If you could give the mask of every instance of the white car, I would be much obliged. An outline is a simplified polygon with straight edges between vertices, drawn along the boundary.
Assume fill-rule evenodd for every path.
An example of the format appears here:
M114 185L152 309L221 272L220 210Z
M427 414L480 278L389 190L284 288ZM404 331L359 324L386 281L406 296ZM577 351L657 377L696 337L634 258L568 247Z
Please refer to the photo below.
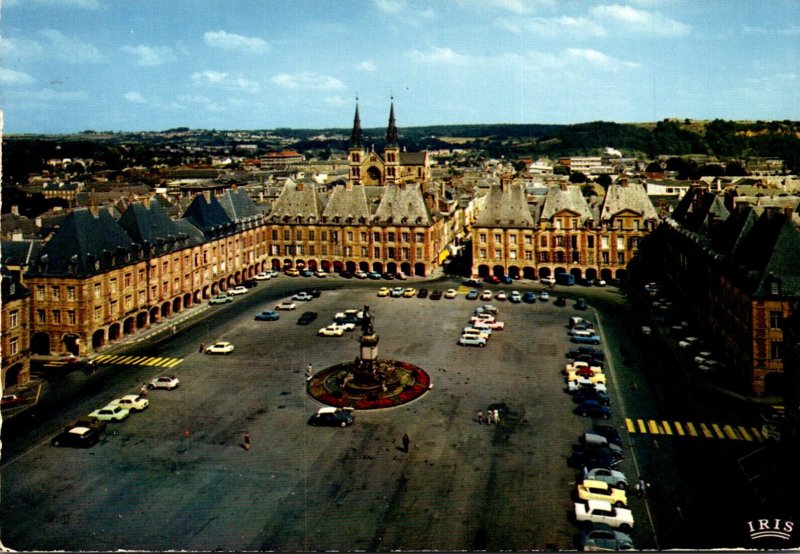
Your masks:
M464 346L472 346L485 347L487 342L485 339L476 335L466 335L461 335L458 341L458 344Z
M462 335L476 335L487 340L491 337L492 331L491 329L481 328L477 328L469 325L464 327L462 331Z
M121 421L128 417L130 413L128 410L119 406L110 406L110 405L94 411L89 414L90 417L94 417L102 421Z
M275 310L295 310L297 305L293 302L289 300L282 302L276 306Z
M489 314L498 315L498 308L490 304L485 304L475 308L474 312L476 315L485 314Z
M603 523L608 525L613 528L617 528L624 531L632 529L634 524L633 516L631 510L623 508L612 506L609 502L601 500L589 500L585 502L574 502L574 512L576 522Z
M485 290L480 294L480 299L484 301L491 300L493 295L491 290Z
M542 291L540 294L540 300L543 301L548 301L549 299L549 293L546 291Z
M540 283L547 285L555 285L556 281L554 277L545 277L540 279Z
M263 273L259 273L254 276L254 279L259 281L264 280L268 280L272 278L272 277L271 273L261 272Z
M227 355L234 351L234 345L228 342L224 341L220 341L213 344L209 346L205 349L205 354L223 354Z
M355 278L360 279L366 279L367 277L367 273L362 270L358 270L353 273Z
M271 270L268 272L272 279L273 278L278 277L280 274L280 272L276 270Z
M501 291L496 294L496 300L502 301L507 300L507 296L505 292Z
M356 327L355 323L351 322L337 322L333 324L339 327L344 331L347 332L353 331Z
M679 347L685 349L692 347L700 343L700 339L696 337L687 337L677 343Z
M248 290L247 288L241 285L234 287L228 291L227 290L228 294L233 295L240 295L245 294L249 291Z
M334 316L334 320L338 320L342 319L351 318L363 319L363 310L353 309L348 309L341 312L337 312Z
M456 297L457 293L455 289L450 288L445 292L444 297L448 299L451 299Z
M174 376L163 376L153 379L148 383L147 388L151 390L157 389L161 389L172 390L178 387L180 383L179 379L173 375Z
M510 301L514 303L520 303L522 300L521 294L517 291L512 291L509 296L509 301Z
M140 412L146 409L149 405L149 401L145 398L139 395L132 394L124 396L121 398L113 400L108 406L118 406L126 409L132 412Z
M320 336L342 336L344 333L344 329L339 325L334 323L326 327L319 329L318 334Z
M292 302L293 301L309 301L313 300L313 296L310 294L306 292L300 292L295 294L291 297Z
M315 276L319 278L324 278L328 276L328 273L325 271L321 269L319 269L315 271Z

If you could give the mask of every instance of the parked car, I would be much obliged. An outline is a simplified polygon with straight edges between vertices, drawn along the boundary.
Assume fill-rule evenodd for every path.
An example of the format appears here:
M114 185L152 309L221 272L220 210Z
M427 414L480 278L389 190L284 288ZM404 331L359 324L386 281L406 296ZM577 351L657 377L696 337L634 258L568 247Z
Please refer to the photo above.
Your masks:
M608 448L593 449L579 449L573 450L568 459L568 464L572 467L582 467L612 469L621 463L623 459L618 457Z
M438 300L442 298L442 291L437 289L431 292L430 297L431 300Z
M405 291L406 290L402 287L395 287L391 289L390 294L391 297L402 297Z
M604 406L610 406L611 402L610 398L605 392L600 392L593 388L582 388L575 393L573 397L573 402L580 404L587 400L594 400Z
M248 292L248 288L242 285L237 285L229 290L228 293L233 296L246 294Z
M583 298L578 298L576 301L575 305L575 309L580 310L586 310L587 308L587 304L585 299Z
M478 298L479 294L478 290L474 289L469 290L465 296L466 300L474 300Z
M520 303L522 300L521 294L517 291L513 291L509 294L508 300L512 303Z
M360 324L364 314L363 310L355 309L347 309L341 312L337 312L334 316L334 321L339 322L342 320L358 320L353 322Z
M316 320L318 316L317 312L310 311L302 313L297 322L298 325L307 325Z
M540 283L550 286L552 286L556 284L556 279L553 277L544 277L540 279Z
M382 272L382 278L386 280L394 280L396 274L388 272L384 272L383 274Z
M267 310L260 313L255 316L253 320L262 321L275 321L280 318L280 314L276 311L271 310Z
M268 272L271 278L275 278L279 276L280 274L281 273L277 270L273 269Z
M394 277L398 280L407 280L407 276L401 271L400 271L396 273Z
M511 276L507 275L502 275L504 276L500 277L500 281L504 284L511 284L513 283L513 279Z
M444 297L448 299L452 299L456 297L457 293L455 289L450 288L445 292Z
M300 271L296 268L287 268L284 272L286 276L295 277L300 275Z
M600 344L601 340L599 336L595 334L590 335L586 336L577 335L570 338L571 342L577 343L592 344L596 344L594 345Z
M233 297L227 294L219 294L209 299L209 304L213 305L218 304L222 304L234 301L233 300Z
M522 298L523 302L528 303L535 303L536 301L536 293L531 291L529 291L524 294Z
M614 551L627 551L635 549L632 539L628 534L615 530L606 524L600 523L594 523L591 529L584 530L581 534L578 545L581 550L587 552Z
M303 301L301 302L309 301L313 300L314 297L312 295L305 292L299 292L295 294L291 297L292 302L293 301Z
M541 301L548 301L549 299L549 293L546 291L542 291L539 297Z
M341 271L339 274L339 276L345 279L351 279L355 276L354 275L352 272L348 271Z
M28 402L27 398L20 395L15 394L3 395L0 403L0 407L5 408L10 408L15 407L26 404Z
M403 297L410 298L411 298L415 297L417 293L417 289L416 289L412 287L408 287L404 290L403 295Z
M328 275L329 274L325 271L321 269L317 269L314 273L316 277L321 278L326 278Z
M606 501L614 506L623 508L628 506L627 496L625 490L612 487L607 483L603 481L597 481L586 478L583 482L577 485L577 494L578 500L586 501L591 500L601 500Z
M275 309L278 310L290 311L296 309L296 303L290 300L285 300L276 306Z
M485 290L481 292L480 298L481 300L486 301L491 300L493 295L491 290Z
M381 273L372 271L374 272L369 272L367 275L368 278L373 280L377 280L381 279Z
M258 286L258 281L254 279L247 279L243 281L242 282L242 286L243 286L249 289L254 288Z
M470 346L485 347L487 342L484 338L474 335L461 335L458 340L458 344L464 346Z
M565 307L567 303L566 298L562 296L558 296L554 302L554 305L560 307Z
M694 348L700 345L700 339L696 337L691 336L685 338L678 342L679 348L685 349Z
M611 417L611 407L605 406L594 400L584 400L573 412L586 418L587 417L607 419Z
M338 324L334 323L322 328L317 332L318 336L342 336L344 333L344 329Z
M255 280L260 281L264 280L268 280L272 278L271 274L266 272L260 272L262 273L257 273L254 277Z
M602 349L594 348L590 346L579 346L568 351L565 357L574 359L578 357L579 355L588 354L595 358L599 360L605 360L605 355Z
M77 447L88 448L98 443L101 433L102 432L95 428L77 426L64 431L51 440L51 445L56 447L61 446Z
M119 406L133 412L140 412L145 410L149 405L149 400L141 395L131 394L133 395L126 395L109 403L109 406Z
M387 287L382 287L378 290L377 295L379 297L386 297L390 295L391 290Z
M620 459L625 459L624 451L621 445L609 442L607 438L603 436L590 431L583 433L577 441L581 448L593 448L597 449L602 448L608 448L614 456Z
M465 280L462 284L465 286L469 287L478 288L482 287L482 282L478 279L473 278Z
M605 482L614 487L621 489L626 489L628 482L626 477L623 472L608 468L603 468L599 467L590 469L586 474L586 479Z
M420 288L417 294L417 298L426 298L428 295L428 289L424 288Z
M470 325L466 325L462 331L462 335L476 335L487 340L491 337L492 330L487 328L481 328Z
M224 341L220 341L208 346L205 350L205 354L221 354L225 355L229 354L234 351L234 346L230 342Z
M489 304L483 304L483 305L476 307L474 311L475 315L485 314L483 313L490 314L496 316L500 310L496 306Z
M310 269L305 269L300 271L300 275L303 277L310 277L314 276L314 271Z
M496 293L495 298L495 299L499 301L503 301L507 300L507 296L505 292L504 291L500 291Z
M574 502L574 508L575 520L579 523L587 522L592 523L604 523L614 528L618 528L624 531L632 529L634 524L633 516L631 511L625 508L616 507L605 501L599 500L590 500L586 502Z
M179 386L180 382L178 378L173 375L171 376L163 376L157 377L153 379L148 383L147 388L151 390L160 389L173 390Z
M594 328L592 323L587 321L583 321L572 326L568 331L568 335L573 336L578 334L587 335L594 334L595 332Z
M89 414L90 416L103 421L121 421L125 419L129 416L130 412L126 409L119 406L106 406L102 408L94 411Z
M358 270L353 273L354 277L358 279L366 279L367 277L367 273L362 270Z
M614 444L622 447L623 443L622 438L619 432L615 427L608 425L596 425L592 428L591 432L597 435L603 436L610 444Z
M500 278L494 275L490 275L485 278L485 282L491 284L499 284L500 282Z
M86 427L94 429L101 433L105 431L107 427L107 422L98 419L88 415L78 417L74 420L69 421L65 427L64 431L77 427Z
M345 427L352 424L354 420L353 412L352 408L323 407L310 417L308 424L318 426L332 426Z

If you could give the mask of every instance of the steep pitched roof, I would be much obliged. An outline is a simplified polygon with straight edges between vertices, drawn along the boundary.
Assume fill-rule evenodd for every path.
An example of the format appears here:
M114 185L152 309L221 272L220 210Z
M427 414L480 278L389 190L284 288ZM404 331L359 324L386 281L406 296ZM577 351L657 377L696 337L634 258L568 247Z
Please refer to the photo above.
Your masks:
M399 154L399 161L400 165L424 165L427 157L427 152L425 151L412 152L406 151L401 151Z
M135 242L142 244L146 242L153 243L159 238L164 239L170 236L177 237L180 232L172 219L168 216L158 200L152 199L148 208L143 202L134 202L130 204L119 220L120 225Z
M567 186L565 190L557 185L549 187L544 203L541 215L541 219L550 220L558 213L564 211L570 211L579 215L581 223L593 217L588 205L578 186Z
M311 217L319 219L323 212L324 208L324 201L313 186L303 183L296 183L291 180L287 180L280 195L273 205L270 216L283 217L288 216L292 218L301 217L305 219Z
M533 227L535 222L528 204L524 188L520 183L510 183L504 187L496 186L491 187L486 197L484 207L478 215L475 225L477 227Z
M339 217L344 218L349 217L358 218L362 217L367 218L370 214L365 188L362 186L354 186L349 188L339 185L334 188L323 213L323 215L329 218Z
M203 194L198 194L194 198L184 214L184 218L188 220L194 225L205 233L211 232L218 228L231 226L233 223L214 195L211 195L209 202Z
M120 261L116 259L120 253L132 252L134 243L125 231L108 211L101 209L95 217L88 208L80 208L73 211L64 221L48 242L43 247L36 263L32 264L28 274L33 275L64 276L84 276L106 271Z
M620 185L614 184L609 186L606 192L600 212L602 220L608 220L623 211L628 210L641 214L644 219L657 219L657 214L643 186L636 184Z
M23 267L27 266L37 257L42 245L42 241L26 240L20 241L3 241L0 244L0 258L4 264L11 266L19 266Z
M259 215L261 212L244 189L240 188L234 189L227 189L218 199L225 212L231 220L236 221Z
M432 219L425 204L420 186L415 183L402 186L391 186L385 187L378 207L375 214L381 221L388 221L390 217L397 224L405 218L410 222L419 221L418 225L426 226L432 224Z

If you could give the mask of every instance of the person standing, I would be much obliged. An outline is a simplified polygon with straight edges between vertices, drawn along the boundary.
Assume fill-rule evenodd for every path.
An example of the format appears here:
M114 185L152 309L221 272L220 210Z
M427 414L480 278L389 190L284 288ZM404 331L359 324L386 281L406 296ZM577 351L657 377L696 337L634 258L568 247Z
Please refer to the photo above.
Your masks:
M477 415L477 419L479 424L483 424L484 421L483 414L482 410L478 410Z
M409 434L404 434L402 438L403 449L405 453L409 453L410 439L408 435Z
M487 425L492 425L493 423L493 411L490 409L487 410L487 415L486 419L487 421Z
M312 364L309 363L306 370L306 377L307 381L311 381L313 374L313 368Z
M251 444L251 439L249 435L249 433L245 432L243 438L243 447L244 449L249 451Z
M494 422L495 424L499 424L499 411L498 409L494 409L493 412L493 416Z
M204 350L205 346L203 342L201 342L199 347L199 351L201 354Z

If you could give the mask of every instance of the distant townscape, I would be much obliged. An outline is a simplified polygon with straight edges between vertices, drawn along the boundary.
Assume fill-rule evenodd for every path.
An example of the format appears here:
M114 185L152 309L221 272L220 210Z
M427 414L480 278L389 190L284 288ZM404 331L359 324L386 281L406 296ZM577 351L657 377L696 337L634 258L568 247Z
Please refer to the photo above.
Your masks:
M431 277L450 272L482 280L505 279L550 280L563 284L604 282L624 287L634 278L665 280L687 296L698 325L712 335L733 378L755 394L774 394L786 385L784 366L790 357L783 334L800 294L800 124L794 122L748 122L665 120L655 124L497 125L416 128L400 133L391 103L387 125L376 130L377 114L368 114L373 127L364 129L357 104L352 129L246 131L176 130L121 134L90 131L68 136L6 136L3 143L2 288L3 299L2 380L7 387L29 381L31 356L89 356L267 270L304 270L351 274L361 271Z

